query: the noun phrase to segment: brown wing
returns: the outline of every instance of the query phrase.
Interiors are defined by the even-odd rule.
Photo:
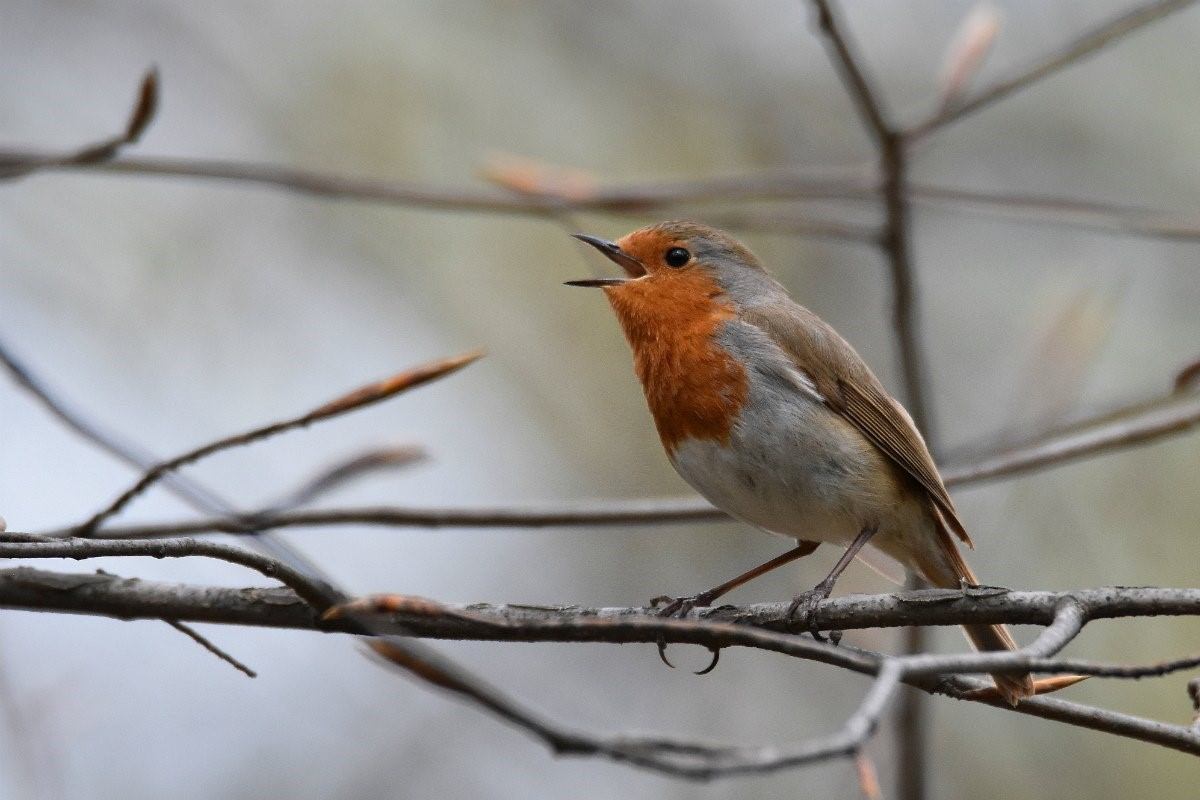
[[[788,301],[757,307],[741,314],[742,320],[763,330],[791,357],[797,368],[809,377],[829,408],[850,422],[871,442],[924,488],[951,530],[969,546],[974,546],[960,519],[924,441],[907,412],[889,395],[856,351],[831,327],[809,310]]]

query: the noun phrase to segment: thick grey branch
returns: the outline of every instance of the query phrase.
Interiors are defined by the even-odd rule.
[[[98,614],[126,619],[145,618],[335,631],[351,630],[338,620],[320,621],[315,611],[292,591],[280,588],[241,588],[202,587],[123,578],[107,574],[69,574],[19,567],[0,571],[0,607]],[[934,590],[831,598],[820,603],[811,618],[815,629],[824,631],[920,625],[949,625],[993,623],[1050,625],[1060,604],[1068,600],[1078,603],[1090,620],[1145,616],[1200,615],[1200,588],[1108,587],[1067,592],[1017,591],[987,588],[965,592]],[[658,627],[639,628],[632,622],[654,614],[652,609],[629,607],[540,606],[478,603],[437,605],[444,615],[393,614],[394,630],[429,638],[503,641],[652,642],[660,632]],[[786,631],[789,602],[693,609],[686,619],[755,627],[771,631]]]
[[[505,641],[651,643],[661,637],[671,643],[752,647],[829,664],[864,674],[879,674],[882,664],[894,664],[904,682],[927,691],[959,697],[986,685],[963,677],[946,678],[945,672],[974,673],[1027,669],[1036,672],[1068,671],[1124,678],[1155,675],[1196,666],[1200,658],[1191,657],[1153,664],[1126,666],[1047,658],[1075,634],[1084,620],[1131,616],[1200,615],[1200,590],[1118,587],[1070,592],[1010,592],[994,589],[962,593],[938,590],[890,595],[852,596],[823,601],[814,617],[820,629],[976,622],[1053,623],[1032,646],[1018,653],[893,658],[849,647],[834,647],[784,632],[787,603],[694,610],[684,621],[647,616],[649,609],[470,604],[445,606],[422,600],[424,612],[380,618],[372,633],[394,630],[418,637]],[[68,575],[21,567],[0,571],[0,607],[82,613],[127,619],[144,618],[363,633],[356,621],[321,620],[309,605],[288,588],[215,588],[143,581],[104,574]],[[694,778],[802,764],[817,758],[851,753],[870,731],[887,700],[886,681],[879,681],[858,713],[838,735],[777,749],[768,763],[759,749],[703,746],[666,739],[574,737],[564,733],[557,748],[565,754],[597,754]],[[1200,731],[1039,696],[1021,703],[1015,711],[1110,732],[1200,755]],[[1007,709],[1003,702],[972,695],[971,699]]]

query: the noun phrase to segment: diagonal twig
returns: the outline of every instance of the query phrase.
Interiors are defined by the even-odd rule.
[[[362,476],[375,473],[381,470],[408,467],[425,459],[428,455],[423,448],[413,445],[397,445],[385,447],[370,448],[336,462],[322,469],[270,506],[270,513],[306,505]]]
[[[93,534],[104,521],[118,513],[131,501],[167,474],[219,451],[233,447],[246,445],[277,434],[349,412],[387,399],[399,393],[452,373],[481,357],[482,351],[477,350],[425,364],[355,390],[306,413],[245,432],[219,439],[160,463],[145,472],[139,480],[105,507],[77,528],[76,535],[87,536]]]
[[[1007,478],[1118,450],[1122,450],[1193,430],[1200,422],[1200,393],[1185,393],[1137,404],[1055,431],[1026,445],[1008,448],[959,466],[952,466],[942,472],[948,486],[967,485],[1000,478]]]
[[[116,135],[65,154],[41,154],[30,158],[14,157],[0,154],[0,180],[11,180],[45,168],[94,165],[114,159],[125,146],[137,142],[155,116],[158,105],[158,74],[154,67],[145,72],[139,87],[135,103],[123,131]]]
[[[1195,0],[1155,0],[1135,7],[1129,11],[1079,36],[1058,49],[1017,70],[1012,74],[939,111],[905,131],[905,139],[915,141],[966,116],[990,105],[1077,62],[1143,27],[1192,4]]]
[[[163,618],[165,623],[189,638],[204,649],[250,678],[257,678],[257,673],[227,652],[220,648],[189,625],[174,619]]]

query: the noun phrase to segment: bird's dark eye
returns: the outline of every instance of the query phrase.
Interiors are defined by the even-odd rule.
[[[668,250],[665,255],[664,259],[667,265],[673,268],[680,268],[686,265],[692,257],[689,251],[683,248],[676,247]]]

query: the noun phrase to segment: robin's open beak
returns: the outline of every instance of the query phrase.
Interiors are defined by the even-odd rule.
[[[584,234],[571,234],[577,239],[594,247],[619,266],[632,278],[643,277],[647,271],[642,263],[622,250],[618,245],[610,241]],[[627,279],[584,279],[582,280],[567,281],[565,285],[589,287],[615,286],[624,283]]]

